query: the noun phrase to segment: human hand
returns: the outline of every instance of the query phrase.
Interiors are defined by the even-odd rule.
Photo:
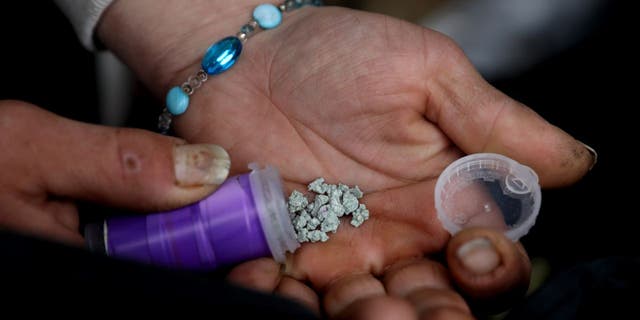
[[[449,241],[442,261],[421,257],[416,257],[399,260],[384,268],[380,273],[374,274],[365,271],[346,274],[334,279],[318,290],[314,290],[306,283],[290,275],[271,259],[264,258],[242,264],[233,269],[228,277],[230,281],[248,287],[284,296],[305,305],[317,313],[340,319],[472,319],[470,303],[475,313],[493,312],[502,310],[522,297],[528,287],[531,266],[525,251],[519,243],[515,243],[493,230],[474,228],[461,231]],[[320,268],[324,266],[323,257],[315,260]]]
[[[0,228],[6,228],[75,245],[83,245],[83,238],[78,229],[79,219],[75,200],[85,200],[134,211],[156,211],[172,209],[199,200],[215,190],[227,177],[229,166],[229,157],[225,150],[215,145],[188,145],[182,140],[134,129],[111,128],[83,123],[63,118],[23,102],[0,100],[0,166],[4,169],[0,173]]]
[[[340,8],[306,8],[288,15],[278,29],[258,34],[248,41],[238,62],[230,71],[211,79],[192,97],[190,110],[176,120],[176,131],[191,142],[217,141],[229,151],[234,160],[232,174],[246,170],[246,164],[254,161],[279,166],[289,191],[302,188],[319,175],[333,183],[358,184],[365,192],[364,202],[371,211],[371,218],[358,229],[343,226],[327,243],[305,244],[288,262],[284,271],[287,276],[277,278],[305,291],[304,281],[324,296],[324,311],[330,316],[345,314],[356,303],[367,305],[367,298],[385,291],[377,278],[408,260],[442,251],[449,238],[436,219],[433,198],[435,181],[442,170],[451,162],[466,153],[491,152],[504,154],[535,169],[544,187],[569,185],[585,174],[594,160],[583,145],[527,108],[494,89],[480,77],[456,45],[441,34],[388,17]],[[99,33],[103,41],[124,59],[159,96],[170,87],[180,83],[196,70],[203,51],[213,42],[233,33],[245,20],[255,3],[251,1],[219,7],[220,2],[177,4],[163,3],[166,7],[148,4],[145,11],[134,9],[146,6],[142,3],[116,2],[106,15]],[[492,271],[476,280],[495,290],[474,289],[488,296],[497,296],[522,287],[523,277],[510,278],[513,270],[523,270],[528,274],[528,262],[519,262],[514,245],[504,243],[504,255],[498,238],[487,236],[497,250],[503,273]],[[263,271],[259,261],[241,268],[242,279]],[[345,288],[359,288],[346,295],[340,294]],[[123,33],[130,36],[126,41],[118,39]],[[220,12],[214,18],[206,12]],[[290,286],[283,281],[276,287]],[[140,21],[132,25],[122,21]],[[510,260],[516,266],[504,266]]]

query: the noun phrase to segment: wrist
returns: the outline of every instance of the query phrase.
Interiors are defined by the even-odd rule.
[[[105,12],[97,28],[97,37],[125,63],[130,66],[142,82],[146,85],[158,96],[163,95],[167,89],[193,71],[194,66],[198,65],[203,53],[212,42],[235,33],[250,17],[253,8],[266,1],[256,0],[230,1],[222,0],[200,1],[175,1],[138,0],[134,1],[115,1]]]

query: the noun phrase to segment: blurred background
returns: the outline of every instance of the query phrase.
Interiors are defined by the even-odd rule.
[[[639,252],[635,238],[636,222],[637,172],[629,162],[636,150],[638,121],[631,115],[638,106],[636,96],[638,56],[633,48],[637,38],[631,1],[597,0],[446,0],[420,1],[350,0],[327,3],[389,14],[441,31],[457,41],[483,75],[496,87],[535,110],[547,119],[598,151],[599,163],[579,184],[569,188],[543,191],[542,209],[536,225],[523,241],[536,267],[534,277],[538,282],[577,263],[610,256],[637,256]],[[153,129],[161,106],[109,53],[90,53],[81,47],[69,23],[50,1],[20,0],[0,3],[0,99],[18,99],[30,102],[64,116],[88,122]]]

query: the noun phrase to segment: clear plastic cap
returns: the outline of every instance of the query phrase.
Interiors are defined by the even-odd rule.
[[[442,223],[444,228],[453,235],[463,229],[470,227],[486,227],[503,231],[507,237],[515,241],[527,234],[535,222],[541,205],[541,192],[537,175],[531,168],[502,155],[490,153],[478,153],[461,158],[449,165],[441,174],[436,184],[435,191],[435,205],[438,217]]]
[[[249,176],[249,179],[260,221],[263,228],[266,240],[273,257],[277,262],[284,263],[286,258],[286,251],[293,253],[300,245],[297,240],[295,231],[288,213],[285,197],[284,190],[280,176],[276,168],[268,166],[261,170],[256,163],[252,163],[248,166],[252,171]]]

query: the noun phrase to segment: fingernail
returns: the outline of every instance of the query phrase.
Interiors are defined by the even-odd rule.
[[[220,146],[209,144],[195,144],[193,145],[176,145],[174,151],[174,164],[176,181],[178,185],[183,186],[216,185],[221,185],[228,176],[230,165],[230,159],[228,153]]]
[[[590,167],[589,166],[589,170],[593,170],[592,169],[596,164],[598,160],[598,153],[591,147],[584,143],[580,141],[580,142],[589,152],[592,156],[592,163]]]
[[[476,238],[460,246],[457,251],[457,255],[464,267],[475,274],[480,275],[488,273],[495,269],[500,264],[500,258],[493,244],[486,238]]]

